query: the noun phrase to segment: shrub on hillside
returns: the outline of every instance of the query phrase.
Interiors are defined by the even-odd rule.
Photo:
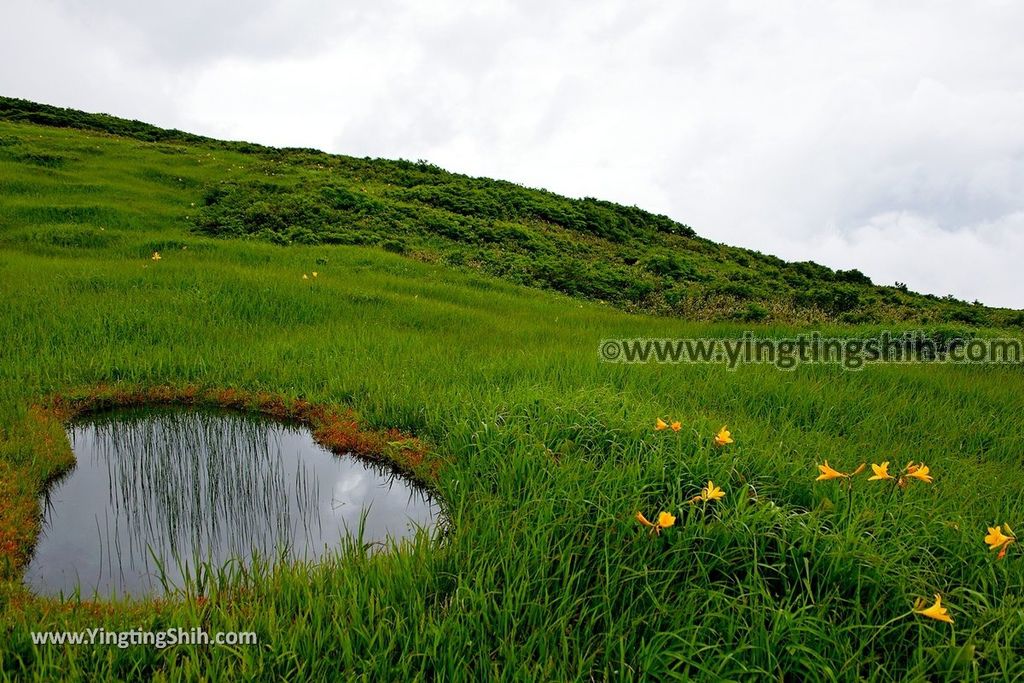
[[[858,291],[851,286],[843,285],[826,288],[814,288],[804,292],[798,292],[794,297],[794,304],[803,307],[814,307],[830,314],[836,315],[852,311],[860,305],[860,297]]]
[[[835,272],[834,277],[836,281],[857,284],[869,285],[873,284],[870,278],[857,269],[853,269],[849,270],[839,270]]]

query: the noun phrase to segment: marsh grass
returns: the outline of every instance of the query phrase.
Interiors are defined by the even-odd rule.
[[[64,156],[57,166],[0,159],[0,340],[0,485],[5,506],[36,492],[65,464],[47,444],[64,436],[25,431],[28,405],[51,393],[96,385],[233,387],[354,408],[370,428],[396,428],[425,440],[446,459],[436,481],[452,528],[441,546],[424,536],[390,553],[368,553],[356,543],[321,565],[285,565],[215,576],[209,597],[140,603],[32,600],[14,578],[0,585],[0,673],[14,678],[303,679],[582,680],[590,679],[1015,680],[1024,675],[1024,562],[1013,554],[997,563],[981,541],[988,523],[1022,524],[1021,432],[1024,425],[1024,378],[1019,367],[891,366],[846,373],[834,366],[803,366],[790,373],[762,367],[606,365],[596,358],[600,338],[737,336],[745,328],[636,316],[363,247],[289,246],[196,237],[187,227],[197,185],[240,172],[246,156],[222,150],[165,154],[156,144],[3,122],[0,137],[17,137],[28,152]],[[31,630],[197,627],[258,632],[256,647],[148,649],[33,647]],[[927,461],[937,480],[887,501],[888,490],[860,481],[854,497],[814,477],[822,459],[848,471],[862,461]],[[915,599],[940,592],[952,612],[954,627],[910,615]],[[680,516],[675,526],[653,537],[632,519],[636,511],[668,510]],[[711,478],[727,497],[705,508],[686,503]],[[2,526],[13,514],[0,506],[0,532],[22,549],[32,539]],[[682,421],[678,434],[651,430],[658,415]],[[736,443],[718,450],[710,439],[726,423]],[[765,334],[798,331],[775,324]]]

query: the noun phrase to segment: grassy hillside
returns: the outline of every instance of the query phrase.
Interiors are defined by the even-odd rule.
[[[227,143],[129,121],[0,97],[0,119],[103,132],[156,143],[165,154],[192,154],[191,163],[180,165],[179,183],[196,183],[195,206],[177,216],[198,233],[218,237],[247,237],[275,243],[373,245],[422,260],[478,270],[510,281],[610,303],[625,309],[701,320],[807,322],[829,321],[1024,328],[1024,313],[909,292],[904,285],[878,286],[857,270],[836,271],[814,263],[788,263],[769,255],[719,244],[698,237],[692,228],[660,215],[595,199],[574,200],[510,183],[449,173],[428,163],[355,158],[302,149],[273,149],[246,143]],[[9,160],[45,168],[72,167],[81,159],[10,136],[0,154]],[[234,151],[229,172],[213,176],[198,167],[218,152],[223,160]],[[67,222],[91,226],[89,216],[67,216]]]
[[[1019,366],[890,365],[846,373],[834,365],[805,365],[787,373],[768,366],[622,365],[599,363],[596,347],[602,338],[738,336],[748,323],[707,323],[627,313],[485,275],[507,263],[501,278],[522,279],[514,240],[453,239],[411,218],[405,225],[391,211],[455,220],[468,229],[518,230],[597,270],[605,253],[635,254],[609,264],[667,291],[710,285],[765,258],[705,242],[646,214],[626,229],[658,238],[639,242],[540,219],[488,221],[435,206],[434,185],[397,180],[426,177],[519,193],[565,208],[584,204],[399,162],[374,162],[210,142],[109,119],[85,117],[88,127],[123,126],[119,134],[6,120],[0,123],[0,602],[0,677],[24,679],[221,679],[512,680],[1019,680],[1024,674],[1024,550],[1017,544],[999,561],[982,540],[989,525],[1024,527],[1021,437],[1024,421],[1024,374]],[[398,552],[368,556],[350,547],[336,561],[237,579],[209,598],[133,604],[40,600],[25,593],[18,576],[37,530],[36,496],[68,460],[63,431],[41,429],[30,406],[55,392],[78,395],[100,385],[128,390],[159,386],[263,392],[355,410],[368,429],[396,428],[419,437],[445,465],[429,481],[445,502],[450,525],[442,543],[419,542]],[[257,631],[259,647],[146,648],[33,646],[30,631],[189,627]],[[840,481],[814,481],[824,460],[844,471],[889,459],[894,471],[910,459],[927,463],[936,480],[901,489],[858,475],[850,497]],[[250,240],[251,224],[242,220],[250,191],[266,199],[255,215],[274,216],[312,196],[366,221],[264,223]],[[899,310],[946,323],[949,310],[996,317],[1010,314],[894,292]],[[654,276],[642,263],[656,253],[680,258],[710,281]],[[916,601],[941,593],[953,626],[912,612]],[[676,524],[655,536],[633,519],[638,510],[652,518],[662,509],[678,516]],[[721,501],[689,505],[710,478],[726,492]],[[771,299],[783,319],[812,316],[793,300]],[[375,225],[376,209],[344,209],[343,190],[390,217]],[[788,335],[805,327],[778,323],[759,328],[763,335]],[[728,423],[736,443],[716,448],[711,437]],[[368,236],[365,245],[332,244],[332,234]],[[681,421],[680,432],[652,430],[656,417]],[[445,265],[458,252],[485,274]],[[824,289],[837,284],[809,266],[807,280]],[[881,298],[875,287],[849,281],[843,288]],[[866,335],[892,322],[875,325],[831,329]],[[778,263],[779,278],[800,268]]]

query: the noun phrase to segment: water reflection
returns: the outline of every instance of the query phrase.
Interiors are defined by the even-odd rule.
[[[220,566],[234,557],[245,563],[252,557],[315,560],[361,529],[365,543],[410,537],[417,527],[433,527],[440,510],[426,493],[385,470],[350,456],[337,457],[314,442],[308,430],[245,414],[166,409],[110,412],[75,425],[69,430],[78,464],[68,475],[51,486],[44,499],[43,530],[24,579],[38,595],[69,595],[80,585],[82,596],[139,596],[163,593],[160,569],[173,587],[181,587],[185,571],[193,574],[199,561]]]

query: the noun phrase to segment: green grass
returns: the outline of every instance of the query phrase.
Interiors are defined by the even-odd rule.
[[[373,245],[421,260],[488,274],[512,282],[612,304],[625,310],[711,321],[810,323],[892,323],[926,325],[945,336],[967,327],[1024,329],[1024,312],[991,308],[945,296],[912,293],[902,284],[877,285],[858,270],[836,271],[812,262],[789,263],[770,255],[716,243],[698,236],[693,228],[661,215],[592,198],[572,199],[506,182],[451,173],[426,162],[346,157],[305,149],[274,149],[248,143],[218,141],[118,118],[0,97],[0,119],[121,135],[131,140],[153,142],[148,148],[172,159],[137,169],[131,181],[146,180],[154,187],[198,190],[184,220],[202,235],[265,240],[278,244]],[[40,173],[70,168],[83,159],[103,153],[102,148],[56,149],[11,135],[0,138],[0,157]],[[112,215],[80,213],[85,206],[16,216],[25,220],[105,220]],[[13,184],[13,191],[31,192],[32,184]],[[82,183],[83,192],[94,191],[96,185]]]
[[[100,384],[232,387],[351,407],[373,428],[397,428],[419,436],[448,459],[435,484],[448,509],[450,531],[443,540],[367,557],[351,547],[336,561],[315,567],[283,567],[251,577],[233,577],[211,599],[131,606],[29,600],[11,570],[0,586],[0,676],[33,679],[303,679],[576,680],[598,679],[1019,680],[1024,673],[1024,553],[1017,546],[999,563],[982,542],[986,525],[1004,522],[1024,528],[1021,434],[1024,426],[1024,377],[1019,367],[875,366],[856,373],[819,365],[784,373],[765,366],[611,365],[597,361],[601,338],[738,335],[745,327],[639,315],[364,246],[275,244],[198,236],[191,217],[209,185],[229,177],[256,180],[250,154],[191,142],[149,142],[75,130],[0,121],[0,140],[9,140],[0,164],[0,498],[40,487],[56,466],[39,457],[24,429],[28,405],[50,393]],[[100,627],[112,630],[180,628],[257,631],[257,648],[33,647],[28,632]],[[815,483],[816,464],[826,459],[841,469],[888,459],[898,466],[911,458],[928,462],[937,479],[889,499],[879,484],[858,479],[852,507],[835,482]],[[941,593],[957,623],[952,627],[909,614],[916,598]],[[638,509],[652,516],[664,508],[680,515],[676,526],[653,538],[632,519]],[[710,478],[725,489],[727,498],[704,512],[685,503]],[[737,442],[724,450],[711,445],[711,435],[727,422]],[[679,434],[651,431],[656,416],[682,420]],[[789,334],[798,328],[775,324],[760,333]],[[32,473],[19,482],[4,477],[12,472]]]

